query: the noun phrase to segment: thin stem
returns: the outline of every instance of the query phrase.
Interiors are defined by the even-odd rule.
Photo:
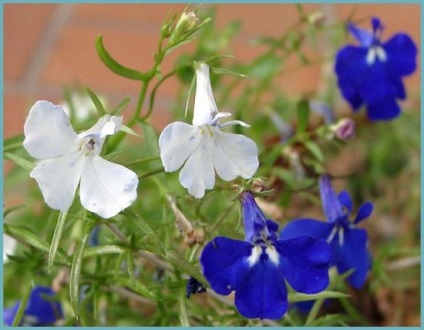
[[[13,321],[12,326],[19,326],[19,325],[21,322],[24,315],[25,310],[32,290],[32,286],[31,284],[25,293],[21,301],[18,309],[16,313]]]

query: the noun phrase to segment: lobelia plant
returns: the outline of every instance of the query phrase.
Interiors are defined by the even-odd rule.
[[[257,40],[265,50],[249,63],[223,55],[240,27],[235,23],[221,29],[213,25],[212,14],[186,9],[179,15],[169,15],[161,26],[151,68],[144,71],[122,64],[107,51],[102,36],[97,37],[95,46],[100,59],[112,73],[141,84],[134,106],[127,97],[114,107],[105,95],[100,98],[90,89],[77,97],[65,92],[66,103],[55,104],[43,100],[35,102],[29,111],[21,136],[5,141],[4,156],[17,164],[27,192],[25,205],[4,206],[4,239],[11,237],[18,245],[4,255],[5,281],[4,324],[31,326],[290,326],[381,325],[367,313],[367,305],[360,300],[365,296],[375,302],[388,291],[400,294],[392,283],[400,277],[390,267],[399,267],[407,280],[416,274],[416,263],[418,240],[401,250],[402,241],[386,239],[381,221],[403,210],[415,210],[410,204],[389,208],[381,196],[364,188],[364,173],[374,165],[382,172],[387,167],[376,152],[364,157],[365,151],[357,148],[379,131],[379,143],[402,126],[411,134],[415,116],[401,112],[397,102],[407,96],[401,79],[415,71],[417,48],[410,37],[400,32],[386,42],[381,41],[382,27],[379,19],[372,18],[373,32],[368,32],[350,23],[347,30],[360,42],[359,46],[328,47],[335,62],[335,72],[325,79],[320,93],[297,96],[283,94],[278,79],[289,59],[294,58],[303,66],[326,61],[323,57],[311,58],[307,49],[336,29],[342,31],[346,23],[326,25],[325,15],[319,12],[307,13],[301,5],[296,5],[298,16],[295,24],[278,36]],[[157,110],[157,92],[167,79],[174,79],[181,85],[181,95],[175,103],[175,112],[160,132],[153,124]],[[340,116],[330,80],[336,79],[342,94],[356,112],[364,104],[370,120],[398,119],[369,130],[369,121],[361,122],[353,116]],[[194,50],[186,50],[166,72],[168,54],[197,38]],[[344,181],[351,192],[336,193],[332,186],[333,175],[327,173],[348,173]],[[195,92],[191,124],[181,121],[181,104],[189,106],[191,91]],[[388,176],[378,182],[388,191],[402,178]],[[289,306],[307,302],[306,315],[300,315]],[[15,176],[6,177],[7,193],[16,185]],[[366,229],[357,226],[372,214],[374,219]],[[353,205],[366,199],[374,200],[361,205],[353,218]],[[403,189],[393,188],[397,192],[394,205],[406,194]],[[316,213],[322,206],[326,221],[317,220]],[[399,148],[405,158],[414,152]],[[401,266],[394,266],[393,258],[399,258]],[[326,307],[335,302],[336,310]],[[399,143],[405,149],[411,143]]]

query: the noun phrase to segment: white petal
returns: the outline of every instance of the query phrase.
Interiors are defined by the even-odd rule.
[[[213,161],[217,174],[224,180],[228,181],[232,180],[238,176],[245,178],[249,178],[253,176],[257,170],[259,165],[257,146],[254,141],[242,135],[222,132],[218,129],[214,129],[214,137],[215,141],[214,146]]]
[[[31,172],[30,176],[36,179],[38,183],[45,201],[51,208],[65,212],[67,211],[72,204],[77,186],[79,182],[85,161],[85,157],[76,151],[75,153],[56,158],[41,161]]]
[[[15,252],[17,245],[17,240],[12,237],[6,234],[3,234],[3,263],[5,263],[9,261],[8,255],[13,255]]]
[[[215,172],[213,167],[212,156],[213,148],[211,138],[206,131],[201,140],[201,145],[188,159],[181,171],[179,177],[180,182],[184,187],[188,189],[189,193],[196,198],[202,198],[205,194],[205,189],[213,189],[215,182]]]
[[[191,154],[199,147],[202,134],[202,129],[182,122],[174,122],[165,127],[159,138],[160,156],[166,172],[172,172],[180,168]]]
[[[201,63],[196,71],[196,92],[195,96],[194,109],[193,120],[192,122],[194,126],[201,126],[205,124],[212,125],[213,120],[217,113],[218,109],[213,95],[209,72],[209,67],[206,63]]]
[[[122,116],[120,117],[115,116],[105,115],[98,120],[95,125],[94,125],[88,130],[83,132],[78,135],[81,138],[91,135],[97,136],[97,139],[102,139],[108,135],[112,135],[119,131],[119,130],[122,125]]]
[[[30,110],[29,114],[24,125],[24,129],[25,139],[23,145],[30,155],[35,158],[40,159],[59,157],[76,151],[78,147],[76,142],[78,137],[71,125],[69,119],[61,107],[46,101],[37,101]]]
[[[109,218],[114,216],[129,206],[135,201],[137,194],[138,179],[136,174],[132,171],[121,165],[107,161],[98,156],[94,156],[87,159],[86,165],[82,173],[80,188],[80,196],[83,207],[90,211],[95,213],[104,218]]]

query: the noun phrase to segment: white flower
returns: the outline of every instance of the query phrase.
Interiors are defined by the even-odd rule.
[[[239,176],[249,178],[253,176],[259,165],[257,146],[254,141],[242,135],[222,132],[220,128],[231,125],[238,124],[245,126],[249,126],[241,121],[230,121],[221,125],[218,122],[220,118],[231,116],[231,113],[219,113],[213,95],[210,81],[208,64],[201,63],[196,71],[196,90],[193,120],[193,125],[180,122],[171,123],[165,128],[159,138],[160,156],[166,172],[173,172],[183,166],[179,176],[180,183],[196,198],[203,198],[206,189],[213,189],[215,182],[215,171],[223,180],[230,181]]]
[[[17,245],[17,241],[13,238],[10,236],[6,234],[3,234],[3,263],[5,263],[9,261],[8,255],[13,255],[15,252]]]
[[[99,119],[97,123],[87,131],[77,134],[72,127],[62,107],[58,106],[46,101],[37,101],[31,109],[24,126],[25,139],[24,146],[30,155],[40,161],[29,175],[37,180],[45,201],[51,208],[66,212],[72,204],[78,184],[80,183],[79,195],[84,208],[104,218],[110,218],[132,204],[137,195],[138,178],[134,172],[120,165],[105,160],[99,156],[106,136],[114,134],[119,130],[122,124],[122,117],[106,115]]]

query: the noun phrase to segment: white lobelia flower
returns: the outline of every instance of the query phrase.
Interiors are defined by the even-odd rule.
[[[51,208],[65,212],[71,207],[78,184],[80,183],[79,193],[81,202],[84,208],[104,218],[109,218],[114,216],[124,209],[131,205],[137,196],[138,179],[136,174],[123,166],[107,161],[99,156],[106,136],[114,134],[119,130],[122,124],[122,117],[106,115],[99,119],[97,123],[87,131],[77,134],[71,126],[69,119],[61,107],[46,101],[37,101],[31,109],[24,125],[25,138],[24,143],[25,148],[31,156],[40,161],[29,175],[37,180],[45,201]]]
[[[213,189],[215,182],[215,171],[223,180],[230,181],[239,176],[246,178],[252,177],[259,166],[258,151],[255,142],[243,135],[223,132],[221,128],[231,125],[238,124],[245,126],[250,126],[243,122],[235,120],[219,125],[219,119],[230,116],[230,113],[219,113],[213,96],[209,73],[209,66],[201,62],[196,71],[196,92],[194,106],[193,125],[181,122],[174,122],[165,127],[159,138],[160,156],[166,172],[173,172],[183,166],[179,176],[180,183],[196,198],[203,198],[206,189]]]

